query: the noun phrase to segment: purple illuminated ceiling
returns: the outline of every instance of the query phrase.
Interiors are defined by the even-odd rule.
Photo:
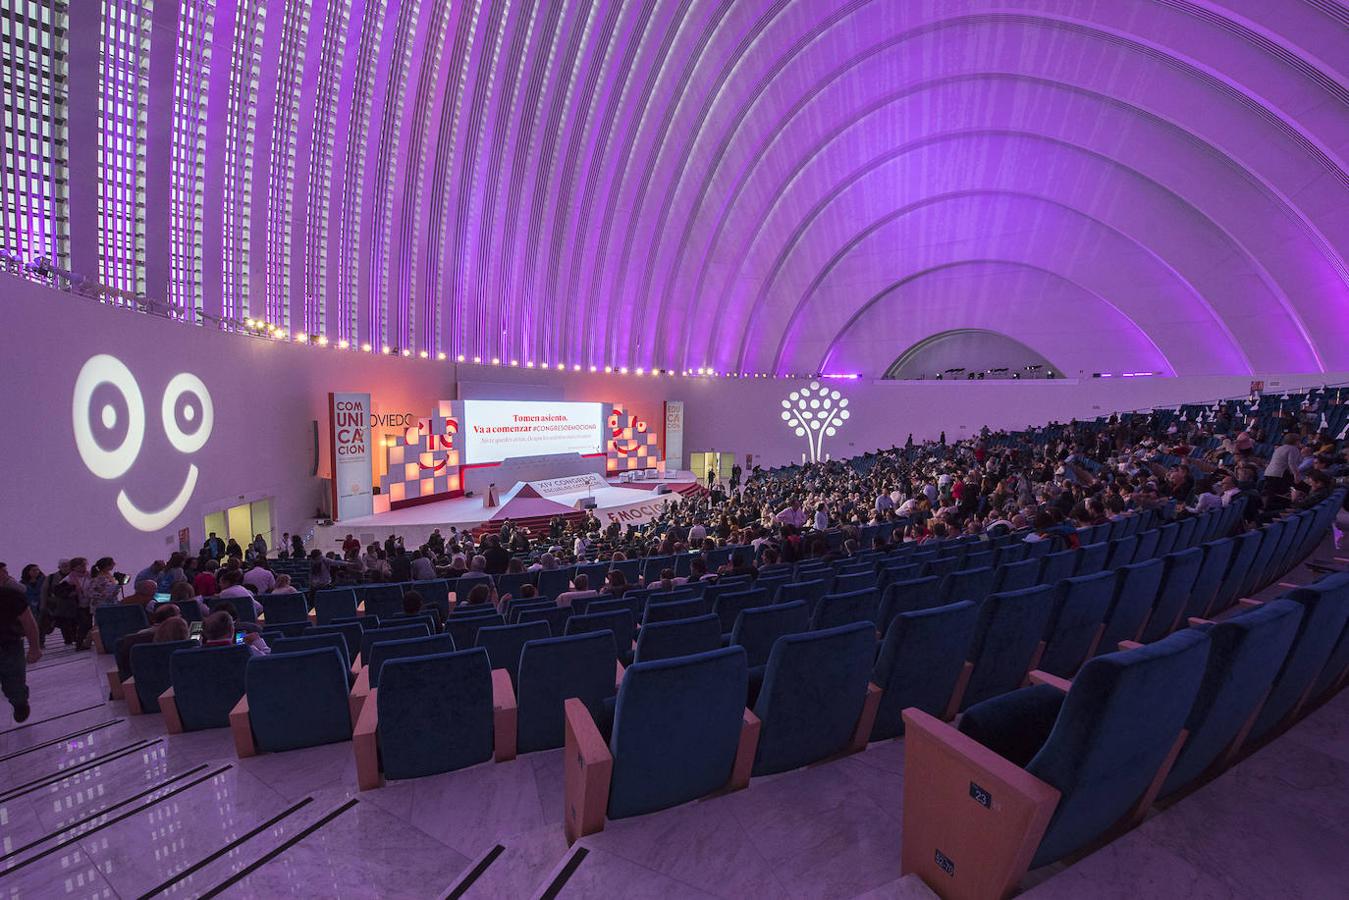
[[[907,348],[935,334],[969,328],[1002,333],[1034,349],[1066,373],[1148,371],[1182,374],[1349,370],[1349,86],[1349,15],[1340,3],[1305,0],[550,0],[186,0],[180,16],[157,0],[148,71],[148,198],[182,198],[148,205],[143,267],[151,296],[189,298],[208,314],[251,315],[332,339],[488,360],[782,373],[883,372]],[[79,116],[80,36],[98,27],[99,3],[72,3],[72,116]],[[199,204],[200,266],[166,234]],[[79,174],[92,155],[72,159],[72,223],[92,180]],[[174,59],[210,59],[209,80]],[[205,161],[195,166],[198,114]]]

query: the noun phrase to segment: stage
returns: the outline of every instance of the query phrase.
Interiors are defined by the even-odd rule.
[[[594,512],[604,528],[615,519],[623,525],[644,523],[658,515],[668,501],[701,490],[696,476],[690,471],[679,471],[669,478],[622,482],[615,478],[606,479],[600,487],[539,495],[519,483],[500,495],[500,504],[493,508],[484,508],[482,495],[441,500],[343,520],[329,526],[317,525],[311,547],[327,552],[339,548],[347,533],[354,534],[365,546],[374,541],[382,542],[391,534],[400,535],[409,551],[424,543],[434,529],[439,528],[444,536],[451,527],[470,531],[486,526],[491,530],[507,517],[536,531],[555,515],[575,517],[585,512],[576,508],[577,501],[591,496],[596,504]],[[669,487],[670,493],[657,493],[659,486]]]

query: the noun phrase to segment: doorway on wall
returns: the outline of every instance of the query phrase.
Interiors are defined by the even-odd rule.
[[[690,460],[691,470],[700,482],[706,483],[708,470],[714,470],[719,481],[728,481],[731,475],[731,471],[736,462],[736,455],[732,453],[716,451],[703,451],[690,454]]]
[[[271,515],[271,498],[263,498],[249,503],[244,503],[211,513],[205,517],[203,539],[213,532],[224,540],[234,539],[242,547],[247,547],[256,535],[261,534],[270,550],[275,549]]]

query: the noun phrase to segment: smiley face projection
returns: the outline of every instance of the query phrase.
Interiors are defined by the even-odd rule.
[[[840,392],[823,386],[818,382],[811,382],[808,387],[792,392],[787,399],[782,400],[781,420],[799,437],[804,437],[808,445],[810,462],[816,462],[823,458],[822,444],[825,437],[832,437],[852,413],[847,409],[849,401],[841,396]]]
[[[104,480],[115,480],[126,474],[136,462],[144,440],[146,425],[145,403],[135,377],[123,362],[109,354],[98,354],[86,361],[76,380],[72,402],[72,420],[76,447],[89,472]],[[182,454],[192,454],[201,449],[209,438],[215,421],[211,397],[203,381],[191,373],[179,373],[169,381],[160,405],[161,422],[171,445]],[[117,508],[127,522],[138,530],[149,532],[163,529],[183,512],[195,488],[200,471],[190,462],[183,484],[172,501],[162,509],[146,511],[138,507],[123,488],[116,497]],[[109,436],[125,430],[120,442],[108,449]]]

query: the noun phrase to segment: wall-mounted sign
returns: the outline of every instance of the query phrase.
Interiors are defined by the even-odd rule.
[[[329,393],[330,447],[332,454],[332,513],[335,520],[373,514],[371,438],[371,395],[367,393]]]
[[[835,436],[837,429],[852,415],[847,408],[849,401],[837,390],[832,390],[813,380],[808,387],[792,392],[782,403],[781,419],[799,437],[804,437],[808,445],[808,458],[811,463],[825,459],[822,449],[824,438]]]

